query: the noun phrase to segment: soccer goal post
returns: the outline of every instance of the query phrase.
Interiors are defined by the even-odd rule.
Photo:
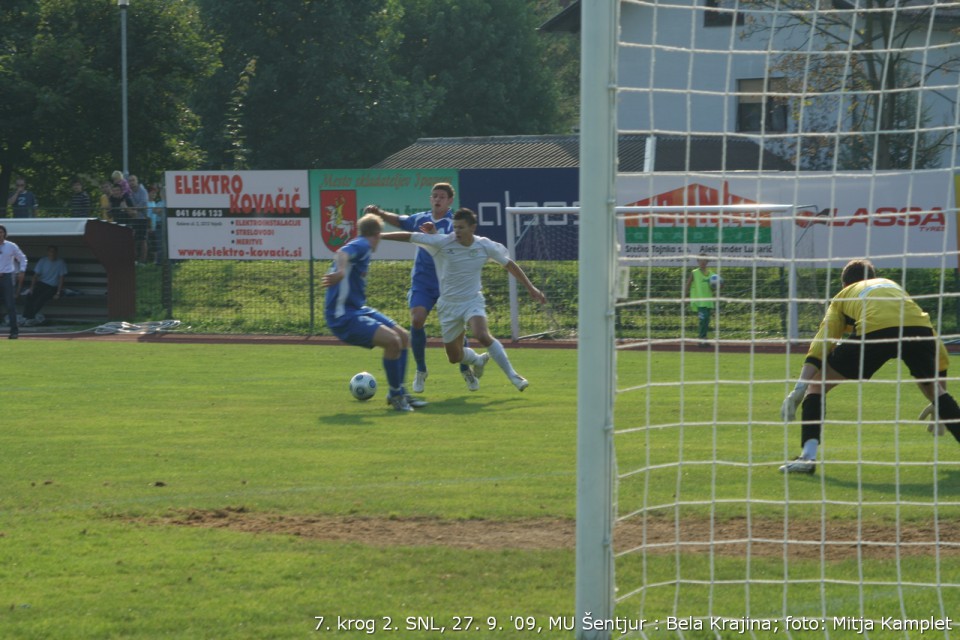
[[[735,295],[750,289],[749,270],[755,267],[772,273],[779,286],[774,290],[764,292],[766,304],[782,307],[775,322],[760,329],[770,338],[798,340],[801,331],[811,333],[810,319],[800,322],[800,307],[812,302],[818,311],[823,299],[801,299],[797,285],[814,262],[810,229],[796,227],[795,205],[750,203],[733,205],[707,204],[620,206],[614,207],[618,258],[614,287],[614,298],[625,302],[630,296],[630,285],[639,269],[681,266],[695,262],[700,253],[708,255],[715,268],[723,267],[725,280]],[[507,207],[507,245],[512,259],[523,262],[549,300],[543,307],[526,301],[511,279],[509,293],[512,340],[561,340],[575,338],[578,295],[577,260],[580,207]],[[684,319],[681,311],[662,316],[658,333],[675,338]],[[630,313],[617,314],[616,329],[619,340],[655,337],[625,325]],[[758,328],[730,317],[725,324],[725,333],[732,339],[756,332]],[[652,296],[666,295],[672,303],[675,291],[650,292]],[[637,301],[624,303],[622,307],[637,306]]]
[[[783,2],[779,0],[581,0],[581,70],[580,211],[512,211],[508,241],[517,259],[538,262],[533,245],[566,257],[576,242],[576,290],[557,287],[553,302],[572,299],[578,343],[576,617],[578,638],[771,638],[957,638],[960,583],[960,444],[917,418],[926,403],[907,367],[894,357],[869,379],[841,383],[823,400],[823,430],[813,474],[790,474],[779,469],[800,452],[801,426],[780,412],[848,260],[867,257],[888,286],[904,289],[921,308],[950,355],[938,357],[937,381],[956,387],[952,350],[960,340],[960,278],[958,213],[960,104],[960,10],[954,2]],[[625,135],[649,135],[649,172],[619,173],[618,141]],[[528,311],[514,298],[514,338],[550,337],[565,314],[555,307],[542,326],[525,325]],[[690,287],[696,282],[711,304],[691,304]],[[703,257],[702,282],[692,273]]]

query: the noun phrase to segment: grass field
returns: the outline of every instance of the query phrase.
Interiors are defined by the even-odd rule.
[[[436,638],[443,634],[424,627],[466,625],[465,637],[572,637],[572,632],[549,629],[551,618],[568,624],[574,608],[573,520],[575,513],[576,351],[512,348],[513,363],[533,384],[521,395],[493,367],[472,395],[438,349],[430,349],[429,407],[410,415],[388,411],[382,393],[367,403],[352,401],[346,388],[350,374],[366,369],[383,378],[376,353],[343,347],[22,340],[8,344],[0,449],[0,635],[4,638],[345,638],[372,635],[402,638]],[[863,426],[861,439],[850,425],[832,431],[827,457],[838,462],[814,476],[784,480],[775,467],[796,445],[796,432],[771,423],[782,398],[787,367],[783,355],[627,353],[619,355],[619,386],[642,386],[618,399],[618,428],[637,426],[616,436],[620,470],[647,469],[620,482],[620,512],[646,508],[651,520],[702,522],[719,531],[743,521],[745,512],[760,522],[798,522],[856,532],[857,521],[888,529],[899,512],[907,527],[923,528],[936,502],[942,533],[957,532],[958,448],[945,440],[936,452],[922,427]],[[783,611],[784,551],[767,553],[758,544],[752,553],[705,554],[701,545],[619,557],[618,580],[627,589],[664,582],[644,597],[644,616],[699,616],[744,610],[745,585],[707,592],[701,584],[678,584],[676,577],[725,580],[751,575],[754,616]],[[896,565],[907,583],[936,578],[930,553],[858,560],[856,555],[800,552],[790,558],[790,611],[798,615],[850,615],[896,604],[901,593],[922,604],[907,617],[960,611],[957,588],[931,589],[889,582]],[[888,587],[836,586],[836,610],[823,611],[822,575],[840,581],[874,580]],[[841,389],[829,412],[836,420],[855,419],[856,394]],[[895,393],[871,394],[869,420],[890,419]],[[955,549],[945,548],[940,558],[940,582],[955,582],[960,563]],[[920,410],[919,393],[905,388],[904,416]],[[637,598],[626,600],[617,613],[633,618],[641,606]],[[852,465],[857,454],[891,465]],[[680,379],[692,386],[643,386]],[[678,490],[691,504],[670,507]],[[903,501],[896,509],[882,504],[899,494]],[[677,454],[694,465],[674,466]],[[685,638],[716,637],[689,631]],[[626,522],[623,539],[636,534]],[[675,637],[664,629],[650,637]],[[752,378],[780,383],[746,384]],[[660,427],[683,421],[684,429]]]

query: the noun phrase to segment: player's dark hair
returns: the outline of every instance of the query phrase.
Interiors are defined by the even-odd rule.
[[[454,198],[454,190],[451,184],[444,182],[433,184],[432,191],[441,190],[446,192],[450,198]]]
[[[871,279],[876,277],[876,270],[872,262],[866,259],[855,259],[847,263],[841,274],[841,281],[844,287],[865,280]]]
[[[477,225],[477,217],[474,211],[466,207],[462,207],[455,212],[453,216],[453,220],[462,220],[467,221],[469,225],[473,226]]]

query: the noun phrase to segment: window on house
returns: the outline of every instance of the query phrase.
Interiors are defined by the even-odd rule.
[[[709,9],[704,14],[704,27],[721,26],[729,26],[735,23],[739,26],[744,24],[744,15],[740,12],[709,10],[718,8],[733,9],[736,5],[736,0],[705,0],[705,6]]]
[[[762,77],[757,79],[742,79],[738,81],[737,132],[787,132],[788,108],[787,99],[770,94],[783,93],[786,89],[786,83],[784,78],[767,78],[765,92],[765,81]]]

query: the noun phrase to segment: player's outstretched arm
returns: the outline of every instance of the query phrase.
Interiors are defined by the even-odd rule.
[[[935,406],[936,398],[939,394],[946,391],[946,382],[947,372],[945,368],[937,373],[941,379],[937,382],[926,381],[922,382],[918,381],[917,384],[921,392],[930,402],[921,412],[918,417],[918,421],[930,420],[927,427],[927,431],[934,435],[944,435],[946,431],[945,426],[940,423]],[[940,347],[945,353],[945,348],[941,342]],[[942,359],[939,366],[943,366],[943,361]]]
[[[383,210],[378,205],[373,204],[365,206],[364,210],[364,214],[372,213],[378,216],[385,222],[395,227],[400,227],[401,225],[399,214]]]
[[[384,232],[386,233],[381,233],[380,238],[385,240],[389,240],[405,242],[410,242],[412,236],[412,232]]]
[[[928,424],[927,431],[933,435],[937,436],[941,436],[946,433],[946,429],[944,425],[940,423],[934,404],[933,402],[923,409],[918,418],[919,422],[927,419],[931,420]]]
[[[786,397],[781,406],[781,419],[787,422],[794,420],[798,409],[804,397],[810,381],[814,379],[820,370],[811,363],[805,363],[801,371],[800,377],[794,388]]]
[[[534,286],[520,266],[516,264],[512,259],[504,265],[505,269],[527,288],[528,293],[533,299],[542,304],[546,302],[545,294]]]

